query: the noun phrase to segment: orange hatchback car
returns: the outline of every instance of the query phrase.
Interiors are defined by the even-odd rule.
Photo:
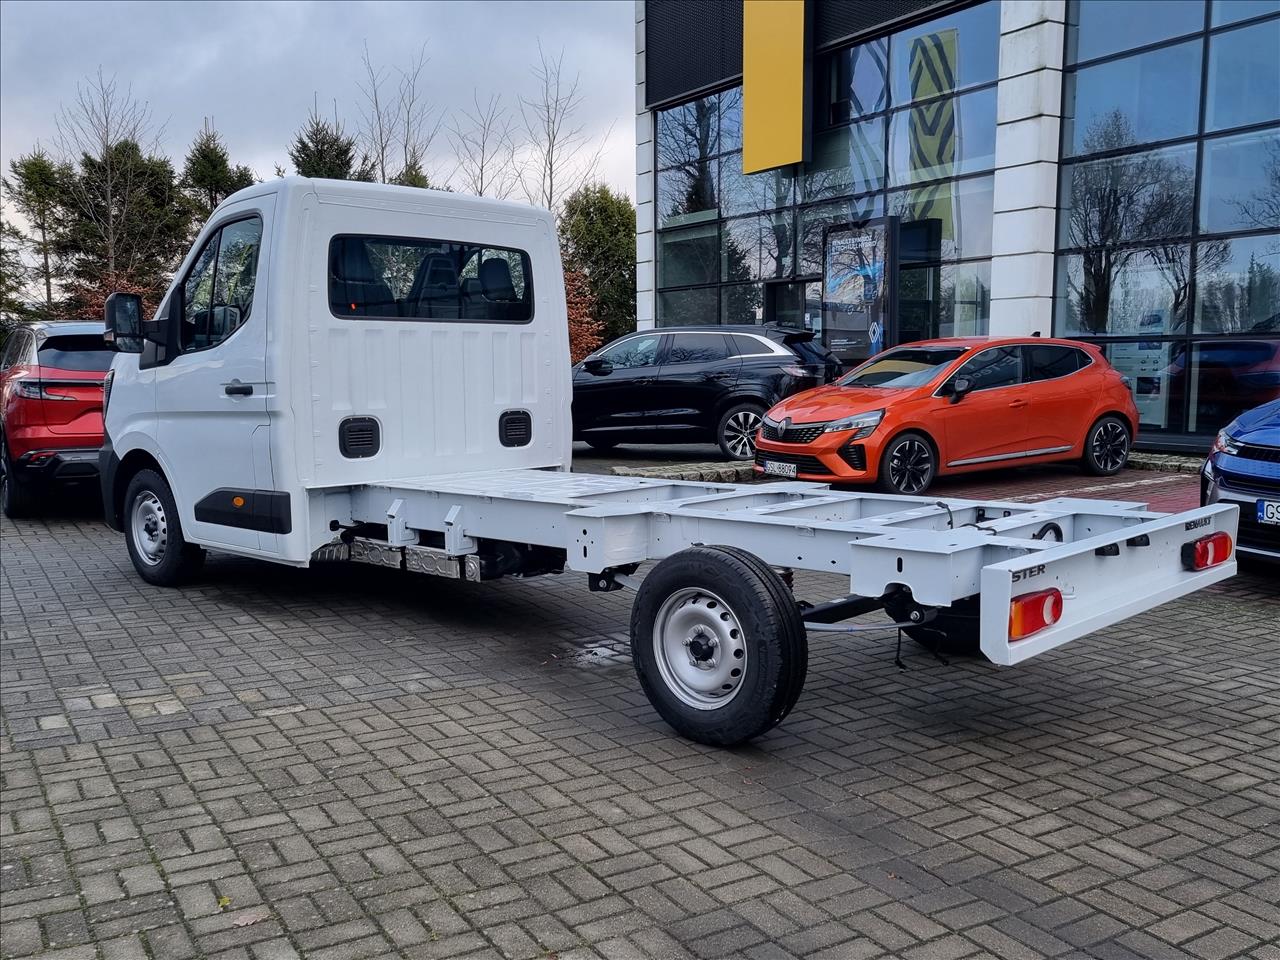
[[[874,483],[889,493],[923,494],[937,475],[1075,459],[1094,475],[1113,475],[1125,465],[1138,423],[1138,412],[1126,382],[1093,345],[1057,339],[977,337],[916,342],[880,353],[832,384],[794,395],[768,410],[757,439],[755,471],[774,476],[842,483]]]

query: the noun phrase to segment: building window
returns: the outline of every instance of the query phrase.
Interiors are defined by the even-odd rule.
[[[1275,0],[1176,0],[1160,4],[1158,17],[1144,0],[1073,0],[1068,7],[1068,62],[1065,75],[1055,318],[1056,334],[1098,341],[1133,388],[1144,434],[1212,434],[1242,410],[1280,396],[1280,125],[1280,3]]]
[[[1155,8],[1149,0],[1075,0],[1068,5],[1067,46],[1068,63],[1079,63],[1202,31],[1204,24],[1205,0],[1164,0]]]
[[[1087,67],[1068,75],[1066,101],[1072,111],[1064,120],[1064,155],[1072,156],[1195,135],[1198,126],[1201,42],[1196,40]]]
[[[741,88],[728,89],[658,112],[655,151],[659,324],[775,322],[818,327],[822,324],[822,274],[825,239],[832,229],[863,227],[887,214],[899,218],[903,266],[897,278],[899,301],[911,303],[911,320],[902,322],[902,336],[986,333],[988,317],[1000,4],[990,0],[896,33],[823,54],[815,65],[812,158],[806,165],[745,175],[741,155]]]

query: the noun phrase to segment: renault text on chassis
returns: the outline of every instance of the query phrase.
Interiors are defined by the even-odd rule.
[[[570,474],[571,389],[564,286],[551,214],[520,205],[411,188],[290,178],[255,185],[221,203],[195,242],[154,318],[144,320],[138,299],[117,293],[107,303],[107,335],[119,352],[108,380],[105,445],[99,461],[107,519],[123,534],[134,567],[151,584],[176,585],[196,575],[207,549],[300,566],[317,561],[354,561],[472,581],[576,571],[592,590],[636,589],[630,628],[635,668],[652,705],[680,734],[712,744],[733,744],[767,731],[793,708],[804,684],[808,631],[856,632],[851,617],[882,611],[917,642],[980,653],[996,664],[1013,664],[1233,574],[1237,508],[1223,503],[1169,516],[1136,503],[1065,499],[1033,504],[836,492],[816,483],[706,484]],[[793,568],[848,576],[848,596],[816,605],[796,601],[785,574]]]

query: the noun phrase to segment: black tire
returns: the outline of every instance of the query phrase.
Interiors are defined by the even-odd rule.
[[[38,503],[36,492],[28,481],[18,475],[14,469],[7,445],[4,441],[0,439],[0,508],[8,519],[23,519],[35,513]]]
[[[183,536],[176,506],[170,487],[164,477],[154,470],[143,469],[131,478],[125,493],[122,519],[128,552],[138,574],[149,583],[160,586],[176,586],[195,578],[206,558],[203,548],[186,542]]]
[[[935,447],[927,436],[919,432],[907,431],[893,438],[882,453],[876,485],[881,490],[892,494],[905,495],[923,495],[937,476],[938,458]]]
[[[903,628],[903,632],[912,640],[929,650],[937,653],[954,656],[980,656],[980,609],[978,597],[968,597],[953,603],[950,607],[939,610],[934,620],[924,625]]]
[[[1111,476],[1120,472],[1127,463],[1131,442],[1131,432],[1127,423],[1119,416],[1109,415],[1101,418],[1090,428],[1085,440],[1082,462],[1085,470],[1094,476]]]
[[[747,402],[736,404],[725,411],[718,421],[716,432],[716,440],[724,456],[728,459],[738,461],[747,461],[755,458],[755,438],[765,411],[761,404]]]
[[[733,746],[763,734],[784,719],[800,697],[807,669],[807,638],[798,607],[786,584],[765,562],[744,551],[719,545],[687,548],[660,562],[642,583],[632,609],[631,638],[633,662],[643,690],[661,717],[683,737],[708,745]],[[654,642],[660,615],[668,625],[683,612],[693,620],[675,621],[691,628],[701,649],[684,644],[677,658],[687,657],[690,666],[704,653],[708,682],[726,680],[732,691],[695,690],[682,684],[668,654],[683,628],[668,631],[668,645]],[[735,678],[717,672],[718,655],[725,657],[724,665],[744,664]],[[716,631],[723,631],[724,645],[706,647]],[[697,674],[679,663],[678,670]]]
[[[619,444],[619,440],[596,438],[589,438],[584,441],[593,449],[600,451],[606,451],[611,450]]]

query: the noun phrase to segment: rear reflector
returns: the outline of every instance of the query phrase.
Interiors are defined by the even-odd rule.
[[[1231,558],[1233,547],[1232,537],[1227,532],[1217,532],[1183,545],[1181,551],[1182,562],[1186,569],[1196,571],[1207,569],[1219,565]]]
[[[1063,598],[1061,592],[1055,588],[1022,595],[1012,599],[1010,606],[1009,629],[1008,634],[1011,641],[1020,640],[1056,623],[1061,617],[1063,610]]]

